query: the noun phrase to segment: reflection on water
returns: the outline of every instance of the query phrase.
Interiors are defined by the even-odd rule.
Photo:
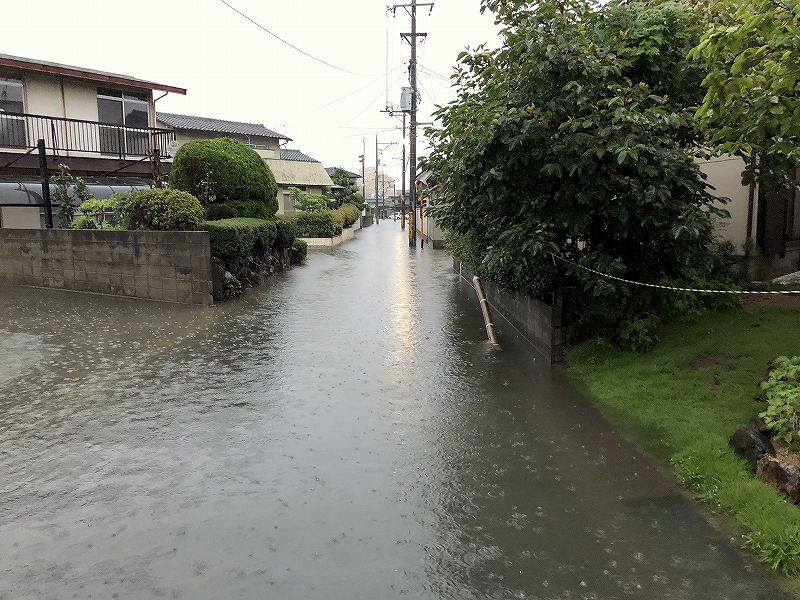
[[[678,492],[553,374],[532,369],[530,358],[510,348],[497,355],[487,344],[477,303],[461,289],[443,252],[411,250],[393,223],[362,231],[357,239],[331,252],[312,252],[309,263],[224,306],[197,308],[38,290],[3,289],[0,298],[0,598],[278,598],[283,599],[482,598],[778,598],[772,579],[737,553],[726,539],[712,531]]]

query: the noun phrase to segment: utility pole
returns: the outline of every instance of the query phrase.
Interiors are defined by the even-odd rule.
[[[406,185],[406,114],[403,112],[403,137],[402,160],[402,185],[401,208],[401,230],[405,230],[405,224],[406,220],[405,217]]]
[[[379,220],[378,193],[378,177],[380,161],[379,162],[379,157],[378,136],[376,136],[375,141],[375,223],[378,224]]]
[[[362,190],[362,198],[364,199],[366,198],[365,193],[365,154],[361,154],[359,158],[361,165]]]
[[[417,164],[417,107],[419,94],[417,87],[417,40],[421,37],[427,37],[427,33],[418,33],[417,28],[417,7],[428,7],[430,12],[433,8],[433,3],[420,3],[415,0],[411,0],[410,4],[398,4],[393,7],[393,12],[398,8],[405,8],[411,18],[411,32],[402,34],[401,37],[407,40],[411,48],[411,56],[409,66],[409,78],[411,86],[410,127],[409,136],[410,140],[409,165],[409,188],[411,211],[414,217],[409,223],[409,247],[416,247],[417,233],[417,193],[416,186]]]

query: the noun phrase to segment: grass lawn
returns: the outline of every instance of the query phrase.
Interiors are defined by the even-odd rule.
[[[568,354],[568,374],[602,410],[606,416],[626,437],[657,457],[669,462],[679,482],[701,502],[716,512],[729,515],[742,534],[742,544],[768,566],[787,575],[795,592],[800,591],[800,509],[753,476],[746,465],[735,456],[728,445],[728,439],[735,430],[756,416],[763,405],[752,400],[759,393],[758,385],[765,376],[768,362],[778,355],[800,355],[800,312],[774,308],[749,310],[735,309],[704,314],[695,322],[665,324],[659,332],[662,341],[648,354],[636,354],[590,342],[574,347]]]

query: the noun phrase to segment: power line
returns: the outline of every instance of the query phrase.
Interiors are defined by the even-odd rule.
[[[425,72],[430,75],[438,78],[448,82],[452,82],[452,79],[441,74],[419,63],[419,67]]]
[[[377,102],[384,93],[382,89],[381,92],[373,99],[357,114],[341,126],[343,128],[347,125],[361,116],[371,107]],[[402,72],[401,75],[396,78],[395,82],[399,81],[402,77]]]
[[[305,56],[336,70],[350,74],[360,76],[366,76],[365,74],[352,71],[335,65],[313,55],[305,51],[274,33],[253,19],[230,4],[225,0],[219,0],[225,5],[245,19],[255,25],[274,38]]]
[[[403,67],[403,65],[400,65],[382,74],[363,86],[347,94],[329,102],[313,110],[313,112],[317,112],[351,96],[363,90],[377,82],[384,77]]]

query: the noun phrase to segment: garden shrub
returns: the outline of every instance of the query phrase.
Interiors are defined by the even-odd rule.
[[[276,235],[274,245],[277,250],[285,250],[292,247],[298,232],[298,225],[295,219],[281,217],[276,220]]]
[[[341,234],[343,226],[343,222],[340,217],[335,211],[325,210],[320,212],[308,213],[301,213],[296,218],[298,229],[298,236],[312,238],[316,237],[323,238],[328,238],[337,236]]]
[[[213,221],[207,221],[202,224],[203,229],[210,232],[211,254],[228,263],[243,259],[252,254],[263,255],[272,245],[275,239],[276,231],[276,226],[274,222],[247,218],[236,218]]]
[[[800,451],[800,355],[790,358],[783,356],[775,358],[774,365],[767,378],[761,385],[767,404],[767,409],[758,416],[763,418],[768,428],[772,430],[776,438],[783,441],[794,451]]]
[[[234,218],[239,216],[236,210],[226,203],[213,203],[205,210],[205,216],[206,220],[211,221]]]
[[[655,315],[651,314],[632,321],[622,328],[619,333],[619,343],[622,348],[634,352],[649,352],[660,340],[656,332],[661,320]]]
[[[117,214],[122,226],[127,229],[168,230],[198,230],[203,220],[203,209],[198,199],[187,192],[171,189],[153,189],[129,192],[115,197]]]
[[[192,141],[185,144],[177,151],[170,172],[170,186],[191,193],[207,202],[223,202],[249,199],[265,205],[266,215],[270,219],[277,211],[277,184],[271,171],[259,154],[239,141],[229,138],[216,138],[216,139]]]
[[[334,211],[342,220],[344,228],[348,228],[358,221],[361,215],[361,211],[355,206],[347,203],[342,205]]]
[[[117,199],[113,198],[106,199],[91,199],[84,202],[77,208],[82,214],[71,222],[71,228],[78,229],[113,229],[114,227],[112,223],[106,220],[107,212],[116,210],[117,206]]]
[[[243,286],[241,282],[235,277],[227,277],[223,284],[223,298],[227,300],[242,295],[243,291]]]
[[[297,263],[304,263],[307,258],[308,249],[308,245],[306,241],[299,239],[295,239],[292,246],[297,255]]]
[[[225,202],[225,205],[231,208],[234,213],[233,217],[255,218],[260,219],[269,220],[273,219],[275,212],[271,212],[267,205],[257,200],[230,200]]]

